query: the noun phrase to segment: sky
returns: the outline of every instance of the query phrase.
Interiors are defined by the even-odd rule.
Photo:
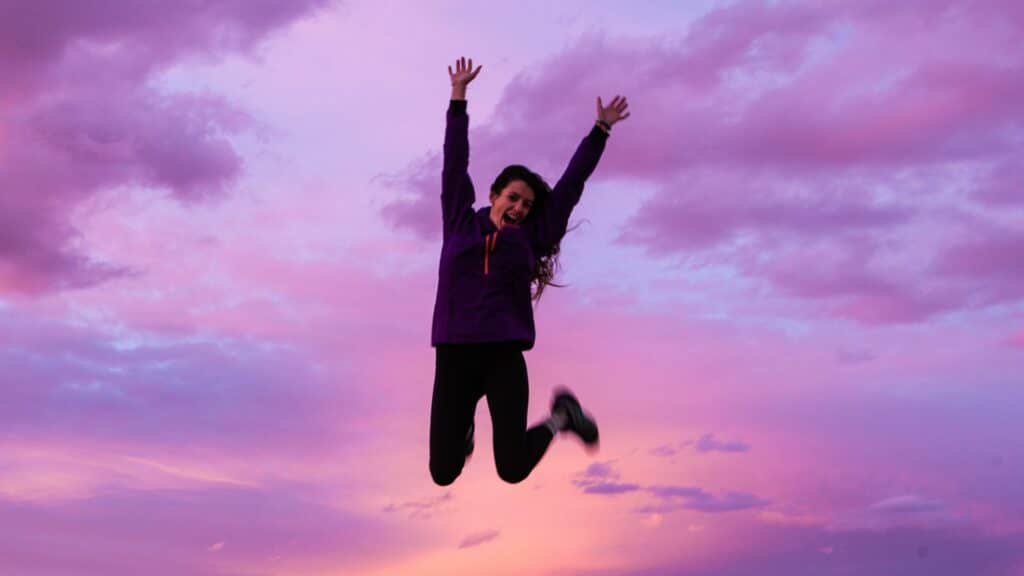
[[[201,0],[176,5],[144,0],[0,0],[0,542],[0,573],[16,575],[167,575],[234,576],[435,574],[1021,576],[1024,570],[1024,265],[1024,4],[1011,0],[516,2],[320,0]],[[531,422],[545,418],[554,388],[570,386],[601,425],[601,448],[590,452],[570,436],[559,437],[526,482],[507,485],[495,473],[486,403],[477,406],[477,451],[453,486],[434,486],[426,462],[434,358],[430,329],[441,243],[439,193],[449,66],[465,55],[483,68],[468,90],[472,175],[479,197],[504,165],[521,162],[554,182],[595,119],[595,100],[626,95],[631,116],[615,126],[563,239],[558,282],[536,306],[537,343],[528,353]]]

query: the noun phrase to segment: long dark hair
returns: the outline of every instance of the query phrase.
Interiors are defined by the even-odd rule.
[[[551,192],[551,188],[543,178],[526,167],[516,164],[505,167],[490,186],[491,196],[500,194],[511,181],[518,180],[523,181],[533,190],[535,197],[529,213],[527,219],[534,219],[545,212]],[[531,274],[531,283],[536,286],[532,298],[535,302],[539,300],[546,286],[565,287],[553,281],[559,267],[558,258],[560,247],[560,241],[544,248],[544,252],[535,254],[536,261],[535,266]]]

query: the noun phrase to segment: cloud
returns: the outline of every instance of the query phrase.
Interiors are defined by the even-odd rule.
[[[577,478],[582,481],[587,481],[605,479],[614,479],[619,477],[619,473],[612,467],[614,460],[603,462],[596,462],[591,464],[582,472],[577,474]]]
[[[700,437],[697,441],[695,447],[696,451],[703,453],[715,451],[720,452],[745,452],[749,451],[750,446],[744,442],[738,441],[720,441],[715,439],[713,434],[707,433]]]
[[[1007,343],[1012,347],[1024,349],[1024,330],[1015,333],[1010,336]]]
[[[742,441],[722,441],[715,438],[713,433],[706,433],[696,440],[690,440],[673,445],[662,445],[655,448],[649,452],[656,457],[665,458],[672,457],[682,450],[691,446],[698,452],[704,453],[711,452],[729,452],[736,453],[749,451],[750,446]]]
[[[649,493],[661,501],[657,504],[641,506],[634,511],[641,514],[662,514],[685,509],[689,509],[709,513],[727,512],[762,507],[769,503],[753,495],[739,492],[727,492],[718,498],[698,487],[666,485],[645,485],[617,482],[621,474],[613,469],[610,461],[591,464],[587,469],[577,474],[572,483],[581,489],[584,494],[611,496],[640,492]]]
[[[971,286],[968,302],[975,306],[985,306],[1024,299],[1024,275],[1020,271],[1019,255],[1024,251],[1024,234],[1018,230],[1007,230],[993,227],[982,231],[973,238],[953,244],[939,254],[931,267],[934,273],[952,281],[957,281]]]
[[[16,311],[0,310],[0,320],[6,328],[0,335],[0,373],[7,375],[0,385],[5,397],[0,412],[6,431],[15,438],[109,442],[116,441],[151,447],[197,444],[237,453],[255,449],[284,448],[290,453],[314,450],[338,439],[338,411],[357,410],[360,394],[350,386],[344,404],[336,401],[337,383],[325,387],[323,375],[314,370],[307,353],[269,341],[254,342],[232,337],[148,338],[144,334],[122,335],[97,329],[44,321]]]
[[[80,6],[45,0],[36,3],[4,2],[4,18],[0,25],[0,65],[6,72],[0,80],[0,165],[7,167],[0,175],[0,293],[36,293],[89,286],[134,272],[120,265],[93,260],[74,246],[78,232],[69,224],[69,215],[80,203],[101,191],[122,187],[140,187],[190,203],[225,195],[242,171],[242,159],[228,137],[250,127],[255,121],[227,101],[205,93],[168,93],[157,87],[159,73],[188,58],[218,59],[228,54],[247,53],[272,32],[324,5],[325,0],[305,0],[293,3],[216,1],[170,12],[153,3],[101,0]]]
[[[1024,162],[1017,158],[1003,160],[993,165],[988,174],[977,181],[972,196],[983,203],[996,207],[1011,207],[1024,204]]]
[[[719,513],[761,508],[770,502],[748,493],[728,491],[717,497],[697,487],[660,485],[647,487],[645,490],[660,499],[662,503],[636,509],[640,513],[666,513],[682,509],[686,509],[709,513]]]
[[[914,527],[928,529],[937,529],[965,524],[967,519],[956,513],[942,501],[917,494],[907,494],[884,499],[871,504],[864,509],[851,511],[840,514],[827,526],[831,530],[866,530],[882,531],[902,527]]]
[[[585,486],[583,492],[587,494],[594,494],[611,495],[635,492],[641,489],[640,485],[629,483],[601,482],[597,482]]]
[[[912,494],[912,495],[899,496],[886,499],[870,505],[868,509],[887,515],[899,515],[934,512],[942,509],[943,505],[939,501]]]
[[[590,465],[583,471],[577,474],[572,483],[583,490],[584,494],[615,495],[638,491],[642,488],[636,484],[615,482],[621,476],[612,466],[613,461],[597,462]]]
[[[408,501],[397,504],[390,504],[383,508],[383,511],[389,513],[410,510],[409,518],[427,519],[431,518],[435,511],[439,509],[452,500],[453,496],[451,492],[446,492],[439,496],[416,501]]]
[[[494,540],[500,535],[500,531],[496,530],[488,530],[485,531],[474,533],[467,536],[459,543],[458,548],[461,549],[475,547]]]
[[[657,457],[666,458],[673,456],[678,453],[678,449],[672,446],[668,445],[661,445],[657,447],[650,450],[650,454]]]

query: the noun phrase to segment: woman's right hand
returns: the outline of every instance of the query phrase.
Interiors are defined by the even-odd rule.
[[[456,61],[456,69],[453,73],[451,65],[447,66],[453,88],[464,88],[477,76],[483,65],[477,67],[475,71],[473,70],[472,59],[468,59],[468,66],[465,56]]]

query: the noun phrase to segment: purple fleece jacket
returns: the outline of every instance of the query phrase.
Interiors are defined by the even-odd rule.
[[[489,217],[490,205],[474,210],[475,192],[468,173],[469,151],[466,100],[452,100],[447,111],[442,187],[443,243],[440,256],[438,285],[433,317],[431,345],[509,341],[519,343],[524,351],[531,349],[536,341],[530,286],[536,256],[559,241],[565,234],[571,212],[581,197],[585,182],[596,167],[605,146],[608,135],[596,126],[581,142],[564,173],[553,188],[545,209],[532,211],[521,225],[505,225],[499,232]]]

